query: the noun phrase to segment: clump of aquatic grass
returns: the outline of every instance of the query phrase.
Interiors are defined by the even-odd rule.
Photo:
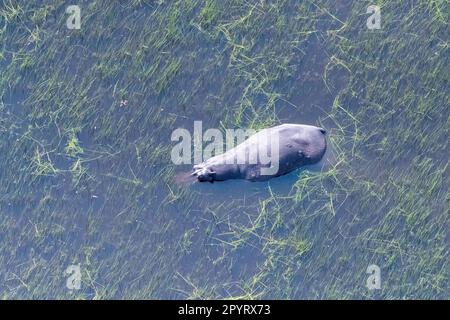
[[[65,153],[70,157],[74,158],[78,156],[83,154],[84,152],[83,148],[80,145],[77,135],[77,130],[74,130],[74,129],[69,131],[66,147],[64,149]]]
[[[34,154],[33,158],[31,159],[31,163],[33,170],[33,174],[36,176],[52,176],[56,175],[59,171],[53,164],[48,152],[41,150],[37,147]]]
[[[3,4],[3,8],[1,9],[0,10],[0,15],[4,20],[7,24],[12,22],[24,12],[23,8],[18,4],[14,2],[11,0],[5,0]]]

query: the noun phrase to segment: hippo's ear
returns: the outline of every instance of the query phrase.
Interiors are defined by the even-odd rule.
[[[211,183],[213,183],[215,179],[216,175],[216,172],[214,170],[210,170],[210,174],[209,175],[211,179],[210,180]]]

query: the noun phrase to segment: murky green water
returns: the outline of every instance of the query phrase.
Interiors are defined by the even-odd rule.
[[[0,298],[244,298],[308,299],[449,298],[449,171],[448,167],[450,118],[449,63],[449,5],[444,1],[394,1],[375,3],[367,1],[135,1],[77,1],[81,9],[81,30],[69,30],[66,26],[68,1],[18,1],[0,1]],[[319,125],[327,129],[328,151],[321,164],[261,184],[239,181],[185,185],[174,182],[177,173],[190,170],[191,166],[176,166],[170,161],[171,133],[177,128],[193,129],[194,121],[202,121],[204,129],[249,128],[257,129],[286,122]],[[366,8],[373,3],[381,6],[381,30],[368,30]],[[68,290],[65,269],[72,264],[81,269],[81,289]],[[380,266],[381,289],[367,289],[368,265]]]

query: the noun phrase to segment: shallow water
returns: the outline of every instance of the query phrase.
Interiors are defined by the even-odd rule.
[[[167,2],[124,2],[119,5],[106,1],[81,1],[83,23],[80,31],[65,28],[65,1],[16,1],[12,7],[0,4],[1,53],[0,66],[0,275],[0,298],[226,298],[233,297],[290,299],[357,298],[446,298],[449,291],[449,209],[448,140],[450,115],[447,66],[449,59],[445,4],[438,10],[417,2],[410,6],[397,0],[383,6],[383,28],[375,31],[366,30],[366,3],[351,1],[323,1],[311,3],[266,1],[254,5],[240,1],[211,1],[212,9],[206,11],[204,2],[194,0]],[[170,160],[171,134],[177,127],[192,130],[194,121],[203,121],[203,128],[261,128],[283,123],[303,123],[327,128],[328,150],[321,163],[266,182],[228,181],[217,183],[176,184],[176,173],[190,171],[190,166],[175,166]],[[382,268],[382,290],[368,290],[366,268],[373,263]],[[80,290],[68,290],[66,268],[73,264],[81,267],[82,283]]]

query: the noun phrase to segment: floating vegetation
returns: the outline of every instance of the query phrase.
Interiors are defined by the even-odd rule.
[[[67,1],[0,0],[0,240],[0,298],[102,299],[106,298],[351,299],[449,298],[450,190],[449,163],[450,110],[449,69],[449,4],[445,1],[383,1],[381,9],[381,29],[367,29],[367,11],[370,1],[218,0],[131,1],[81,0],[81,29],[67,29]],[[176,166],[170,161],[171,133],[177,128],[192,130],[193,121],[203,121],[204,128],[262,128],[288,122],[318,125],[327,129],[329,155],[319,170],[308,169],[263,183],[230,182],[187,186],[175,184],[174,175],[190,168]],[[72,265],[81,266],[81,289],[68,290],[66,269]],[[366,288],[369,265],[380,266],[382,285],[378,291]]]

